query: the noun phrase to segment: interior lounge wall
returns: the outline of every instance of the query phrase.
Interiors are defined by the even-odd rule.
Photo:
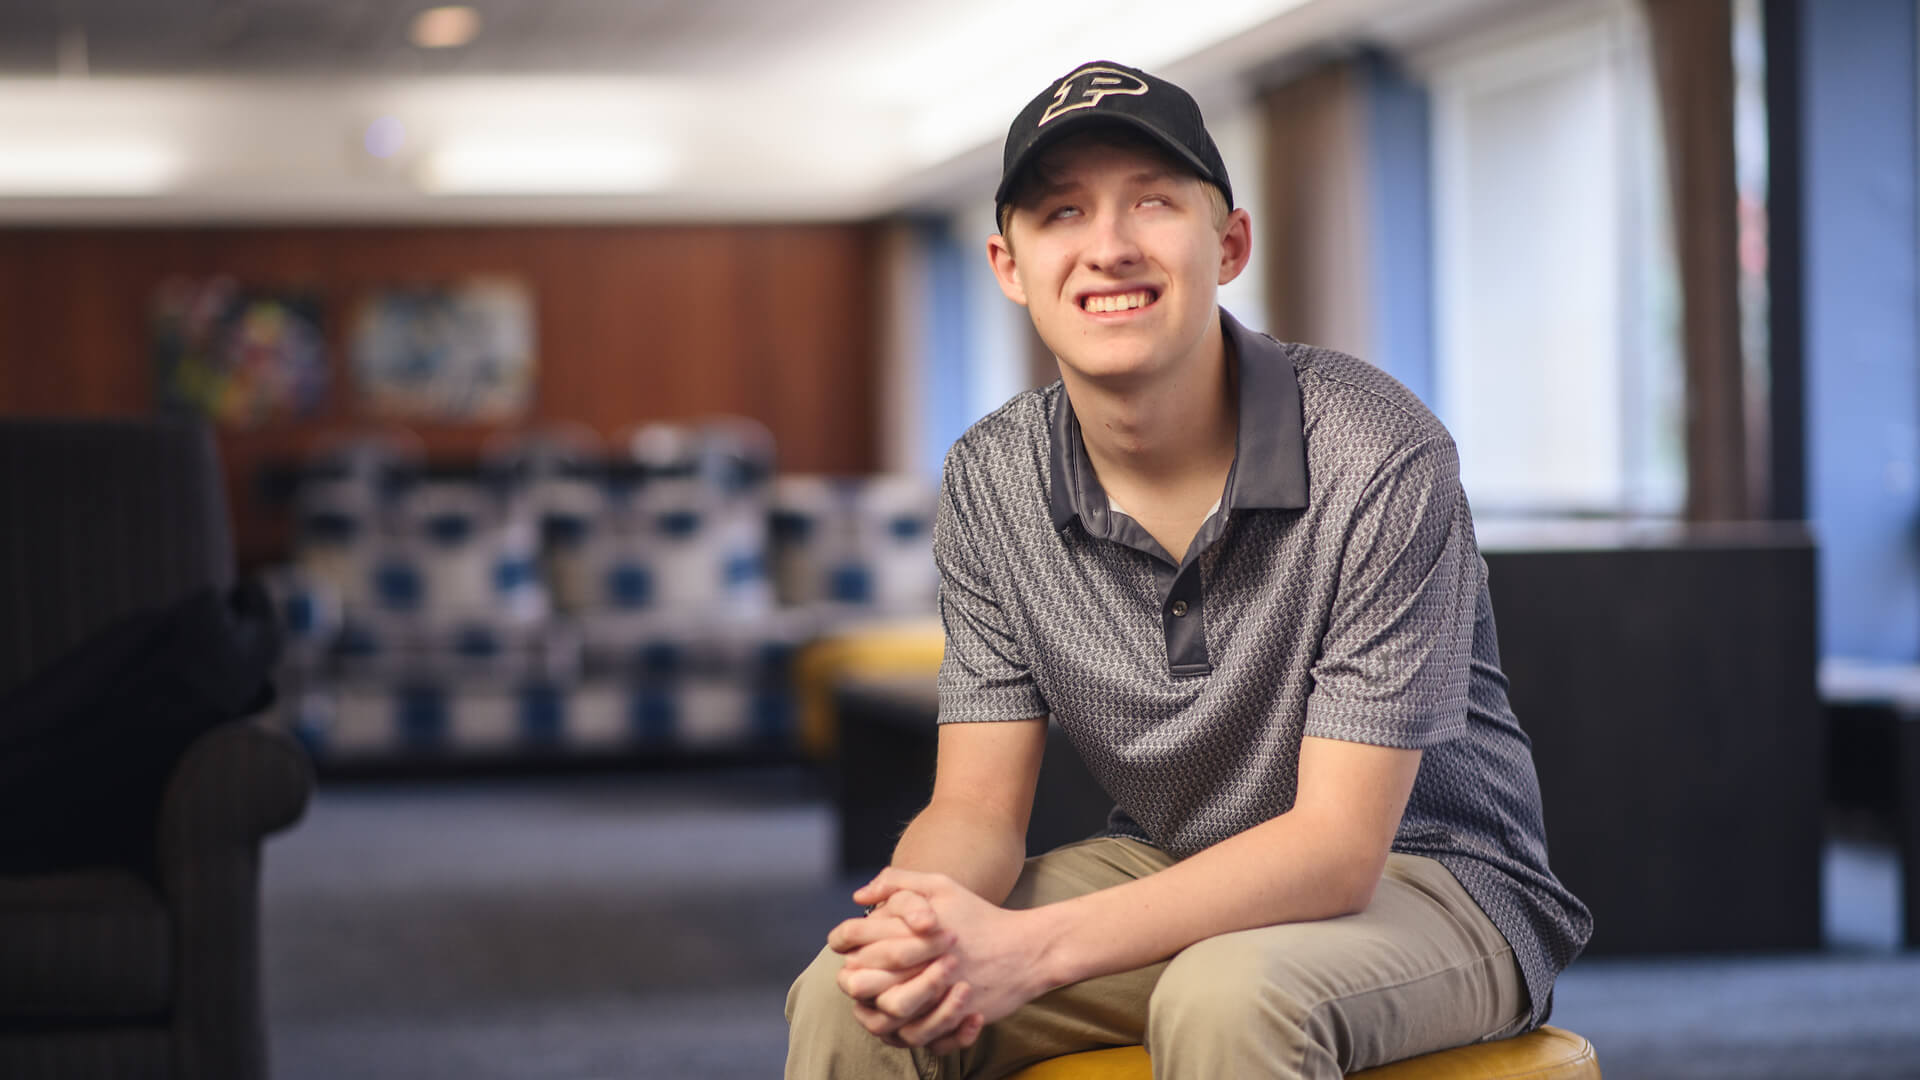
[[[332,378],[327,404],[313,419],[220,433],[241,563],[252,566],[281,556],[287,541],[285,518],[258,498],[255,481],[262,466],[292,459],[327,435],[359,426],[348,377],[352,307],[366,288],[445,281],[476,274],[514,275],[528,282],[535,298],[539,368],[528,422],[581,421],[607,437],[642,421],[735,412],[759,420],[775,435],[782,471],[848,473],[877,467],[874,230],[866,226],[601,227],[0,229],[0,415],[145,415],[155,407],[148,307],[158,284],[170,275],[231,275],[246,285],[312,288],[322,296]],[[499,425],[414,424],[434,461],[470,460]]]

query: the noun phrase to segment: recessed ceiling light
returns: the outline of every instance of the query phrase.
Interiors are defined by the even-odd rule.
[[[411,39],[416,46],[432,49],[461,47],[469,43],[478,35],[481,18],[476,10],[466,6],[454,5],[430,8],[417,15],[412,24]]]

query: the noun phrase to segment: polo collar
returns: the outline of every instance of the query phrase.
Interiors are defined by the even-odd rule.
[[[1238,364],[1238,417],[1235,460],[1229,474],[1222,507],[1232,510],[1306,508],[1308,501],[1302,403],[1294,368],[1286,348],[1267,335],[1247,330],[1223,308],[1219,311],[1228,358]],[[1080,518],[1091,534],[1108,535],[1110,502],[1091,465],[1079,425],[1064,385],[1051,420],[1051,518],[1057,530]]]

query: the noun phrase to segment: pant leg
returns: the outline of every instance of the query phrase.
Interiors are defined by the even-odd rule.
[[[1144,1038],[1148,999],[1164,964],[1089,980],[1050,992],[985,1029],[973,1047],[944,1056],[887,1047],[854,1021],[850,1003],[835,982],[843,959],[824,949],[790,989],[785,1010],[790,1027],[787,1080],[994,1080],[1042,1059],[1082,1050],[1138,1043]],[[1137,841],[1105,838],[1068,845],[1028,860],[1004,907],[1020,909],[1042,906],[1116,885],[1163,869],[1174,861],[1163,852]]]
[[[911,1052],[886,1045],[858,1024],[853,1015],[850,1001],[835,982],[844,960],[841,955],[824,947],[791,986],[784,1011],[789,1025],[789,1050],[784,1073],[786,1080],[924,1080]]]
[[[1151,997],[1147,1038],[1156,1080],[1198,1080],[1225,1077],[1259,1077],[1337,1080],[1345,1073],[1521,1030],[1529,1015],[1527,995],[1509,945],[1449,872],[1432,859],[1393,853],[1370,906],[1359,914],[1318,922],[1287,924],[1221,935],[1192,945],[1169,962]]]

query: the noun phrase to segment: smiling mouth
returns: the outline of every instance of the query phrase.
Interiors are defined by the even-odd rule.
[[[1080,305],[1084,310],[1093,313],[1106,313],[1126,311],[1146,307],[1157,300],[1159,293],[1149,288],[1122,293],[1090,295],[1082,298]]]

